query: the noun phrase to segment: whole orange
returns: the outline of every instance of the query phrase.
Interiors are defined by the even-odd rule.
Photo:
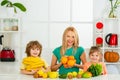
[[[64,64],[66,64],[68,60],[69,59],[65,56],[64,56],[61,58],[61,62]]]
[[[68,60],[74,60],[75,59],[74,56],[68,56]]]
[[[76,60],[69,60],[67,63],[67,65],[72,67],[73,65],[74,67],[75,61]]]
[[[64,67],[67,68],[68,68],[68,65],[67,64],[63,64]]]

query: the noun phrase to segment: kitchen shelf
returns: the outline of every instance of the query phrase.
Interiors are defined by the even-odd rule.
[[[21,23],[21,19],[18,17],[0,17],[0,35],[3,35],[2,40],[2,46],[4,47],[0,48],[0,50],[1,52],[3,48],[7,47],[11,50],[15,50],[14,51],[15,56],[14,54],[15,59],[15,62],[20,60],[21,50],[22,52],[21,41],[21,32],[22,34],[21,26],[22,28]],[[7,62],[9,62],[8,60]]]
[[[19,33],[21,31],[0,31],[0,33]]]
[[[120,27],[119,29],[120,25],[119,22],[120,24],[120,19],[118,18],[100,18],[98,19],[94,19],[94,23],[93,34],[93,45],[99,46],[101,48],[103,56],[103,62],[105,62],[105,64],[111,64],[120,65],[120,61],[116,62],[106,62],[104,58],[104,54],[106,51],[117,52],[120,56],[120,37],[119,39],[120,35]],[[116,37],[117,40],[114,42],[117,44],[112,44],[112,45],[107,43],[105,39],[105,38],[109,41],[110,44],[110,36],[109,36],[106,38],[106,36],[111,33],[117,35],[117,39]],[[103,41],[102,43],[101,41],[101,45],[98,45],[97,40],[98,37],[101,37]],[[98,31],[101,26],[102,26],[101,31],[102,29],[102,32]],[[99,22],[99,26],[98,24]]]
[[[120,49],[120,47],[103,47],[105,48],[101,47],[101,49],[105,49],[114,50]]]
[[[120,65],[120,61],[116,62],[108,62],[104,61],[106,65],[107,64],[112,64],[117,65],[115,64]]]

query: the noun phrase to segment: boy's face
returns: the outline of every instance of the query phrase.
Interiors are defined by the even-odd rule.
[[[72,47],[75,41],[75,35],[72,31],[68,31],[68,34],[67,32],[66,37],[67,47]]]
[[[38,57],[38,56],[40,53],[40,49],[38,48],[31,48],[30,51],[30,55],[34,57]]]
[[[101,55],[97,52],[95,52],[89,55],[91,62],[99,62],[100,56]]]

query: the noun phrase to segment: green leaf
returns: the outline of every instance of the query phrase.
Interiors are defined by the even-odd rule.
[[[110,0],[108,1],[112,1],[114,0]]]
[[[93,77],[96,76],[101,75],[102,71],[102,65],[100,64],[93,65],[93,63],[88,69],[87,71],[91,72]]]
[[[13,5],[11,1],[5,0],[1,2],[1,6],[5,6],[6,4],[6,7],[13,7]]]
[[[1,2],[1,6],[3,6],[9,3],[9,1],[5,0]]]
[[[119,6],[120,2],[117,2],[117,6],[118,4]]]
[[[23,4],[19,3],[14,3],[13,5],[20,9],[21,11],[25,12],[26,10],[25,6]]]
[[[14,12],[17,13],[17,11],[15,7],[14,8]]]

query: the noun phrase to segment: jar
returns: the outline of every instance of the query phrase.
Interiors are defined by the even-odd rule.
[[[3,22],[4,26],[3,30],[6,31],[10,31],[11,29],[10,23],[10,19],[6,18],[8,19],[4,19]]]
[[[18,19],[14,19],[13,21],[12,30],[13,31],[18,31]]]
[[[103,38],[99,36],[97,37],[96,38],[96,46],[101,47],[103,46]]]
[[[103,31],[103,23],[99,21],[99,22],[96,23],[96,32],[98,33],[102,33]]]

